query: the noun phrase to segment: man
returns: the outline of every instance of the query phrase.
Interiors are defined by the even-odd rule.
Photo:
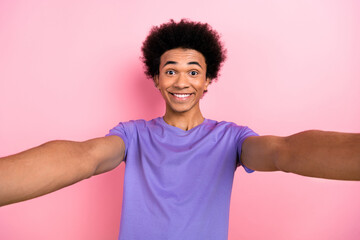
[[[122,216],[119,239],[227,239],[229,215],[229,207],[233,176],[237,167],[242,165],[247,172],[258,171],[284,171],[314,177],[349,180],[360,180],[360,134],[314,131],[303,132],[286,137],[268,136],[259,136],[249,128],[226,122],[219,122],[204,118],[200,110],[199,102],[211,82],[218,77],[218,73],[226,54],[218,35],[209,25],[183,20],[178,23],[171,21],[158,27],[154,27],[145,41],[142,48],[147,75],[151,77],[165,100],[166,111],[164,116],[149,121],[139,120],[120,123],[105,137],[93,139],[83,142],[53,141],[15,155],[0,159],[0,205],[4,205],[30,199],[59,189],[95,175],[109,171],[119,165],[123,160],[126,162]]]

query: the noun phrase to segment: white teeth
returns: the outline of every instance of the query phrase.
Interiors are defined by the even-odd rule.
[[[189,94],[172,94],[175,96],[181,98],[185,98],[191,95]]]

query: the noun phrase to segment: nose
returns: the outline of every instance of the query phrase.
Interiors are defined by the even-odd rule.
[[[174,83],[174,85],[173,86],[178,89],[182,89],[190,87],[189,86],[189,81],[186,75],[187,74],[182,73],[178,75],[178,77]]]

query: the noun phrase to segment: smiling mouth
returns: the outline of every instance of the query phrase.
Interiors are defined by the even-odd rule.
[[[193,93],[174,93],[168,92],[175,97],[177,99],[181,100],[185,100],[189,98]]]
[[[173,95],[180,98],[185,98],[191,95],[191,93],[182,94],[172,93],[171,94]]]

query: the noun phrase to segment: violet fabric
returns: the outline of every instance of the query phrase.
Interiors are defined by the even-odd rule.
[[[203,123],[188,131],[183,130],[167,124],[161,117],[149,121],[141,120],[122,122],[110,131],[109,135],[116,135],[122,138],[126,145],[124,188],[123,201],[119,240],[197,240],[201,239],[214,240],[226,240],[228,236],[229,210],[232,185],[235,171],[240,164],[239,157],[243,141],[250,136],[257,136],[257,134],[247,127],[239,126],[230,122],[218,122],[213,120],[205,119]],[[244,167],[247,172],[253,171]]]

